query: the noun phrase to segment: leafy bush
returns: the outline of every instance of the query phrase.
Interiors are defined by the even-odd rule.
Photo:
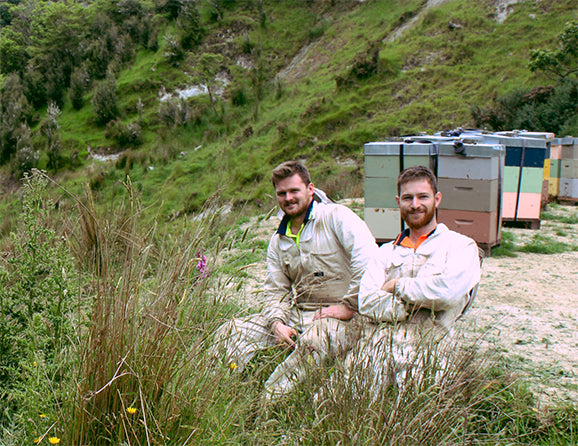
[[[84,104],[84,96],[90,84],[90,76],[85,68],[76,68],[73,72],[71,76],[71,83],[69,93],[70,100],[72,105],[75,110],[80,110]]]
[[[163,38],[166,44],[165,57],[167,61],[171,66],[175,67],[179,66],[180,62],[184,59],[185,53],[182,43],[177,37],[171,34],[165,34]]]
[[[109,79],[99,84],[94,93],[92,104],[97,122],[101,124],[105,124],[119,116],[118,101],[116,91],[116,86],[114,80]]]
[[[231,94],[230,92],[231,98],[231,103],[236,106],[239,107],[245,106],[247,104],[248,100],[247,94],[242,86],[238,86],[238,87],[232,89]]]
[[[21,124],[20,128],[16,136],[17,140],[16,153],[11,163],[11,171],[17,178],[21,178],[24,173],[37,166],[40,157],[39,152],[32,147],[32,141],[31,130],[27,124]]]
[[[73,260],[65,240],[59,237],[51,225],[50,213],[54,203],[46,196],[47,179],[42,173],[35,171],[30,175],[26,175],[20,222],[17,232],[11,233],[12,249],[0,264],[0,385],[3,390],[0,396],[0,423],[5,424],[11,420],[18,420],[25,424],[50,408],[50,400],[61,398],[59,382],[63,381],[68,373],[66,351],[73,341],[75,319],[73,312],[77,299],[73,291],[77,286]]]
[[[517,90],[506,94],[497,98],[492,106],[486,107],[473,107],[472,116],[477,127],[495,130],[524,129],[531,131],[549,131],[558,133],[578,117],[578,79],[567,79],[562,81],[555,87],[537,87],[530,90]]]
[[[0,162],[7,162],[16,150],[18,135],[22,123],[27,123],[30,119],[32,110],[30,104],[25,95],[23,86],[18,75],[12,74],[7,77],[4,82],[0,91]]]
[[[168,100],[160,102],[158,112],[159,119],[164,125],[172,127],[184,125],[190,120],[189,109],[185,100],[181,99],[170,98]]]
[[[141,126],[137,123],[133,122],[126,124],[121,121],[112,120],[107,124],[105,136],[114,140],[120,147],[134,146],[132,147],[142,144],[143,140],[142,141],[143,134]]]

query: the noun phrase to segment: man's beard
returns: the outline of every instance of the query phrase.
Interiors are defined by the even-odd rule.
[[[413,230],[418,230],[427,225],[434,219],[435,215],[435,207],[433,207],[425,210],[425,212],[419,220],[411,220],[410,218],[412,215],[412,211],[402,211],[401,214],[402,218],[408,227]]]

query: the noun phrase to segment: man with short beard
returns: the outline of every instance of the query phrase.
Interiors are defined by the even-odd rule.
[[[293,351],[275,370],[265,384],[266,398],[275,400],[287,394],[306,377],[306,364],[322,365],[326,359],[341,357],[357,343],[361,335],[363,322],[357,311],[359,283],[367,263],[377,252],[375,240],[364,221],[348,208],[330,201],[323,192],[315,188],[305,166],[295,161],[287,161],[273,170],[272,179],[281,213],[281,223],[271,238],[267,254],[267,273],[264,288],[266,302],[262,312],[242,319],[235,319],[219,327],[214,348],[234,371],[242,371],[257,351],[279,345]]]
[[[369,264],[360,284],[359,303],[359,313],[377,322],[366,336],[366,345],[349,358],[349,363],[356,362],[363,369],[375,370],[375,381],[384,384],[390,383],[393,376],[399,380],[406,370],[415,365],[419,349],[431,341],[438,342],[450,332],[454,323],[471,304],[472,292],[478,285],[481,273],[479,248],[471,238],[450,230],[442,223],[438,223],[435,212],[442,199],[434,173],[427,167],[416,166],[405,169],[399,176],[397,182],[398,194],[396,200],[399,206],[401,215],[407,227],[395,240],[380,247],[377,255]],[[377,390],[381,386],[369,386]]]

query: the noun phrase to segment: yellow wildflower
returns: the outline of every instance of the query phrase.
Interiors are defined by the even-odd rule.
[[[41,439],[43,438],[39,437],[35,439],[34,438],[34,443],[37,444],[41,441]]]
[[[231,363],[229,366],[230,370],[234,371],[237,367],[238,367],[236,363]]]
[[[125,410],[127,410],[128,414],[132,415],[136,413],[137,409],[133,407],[129,407]]]
[[[59,444],[61,440],[57,437],[49,437],[48,442],[49,440],[49,443],[54,445],[55,444]]]
[[[41,418],[45,418],[48,416],[45,414],[40,414],[39,417]]]

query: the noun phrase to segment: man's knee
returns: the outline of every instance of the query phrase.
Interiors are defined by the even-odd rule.
[[[359,320],[342,321],[331,318],[316,320],[300,337],[298,343],[299,347],[325,355],[330,355],[336,357],[344,355],[349,350],[355,346],[361,337],[361,326]]]

